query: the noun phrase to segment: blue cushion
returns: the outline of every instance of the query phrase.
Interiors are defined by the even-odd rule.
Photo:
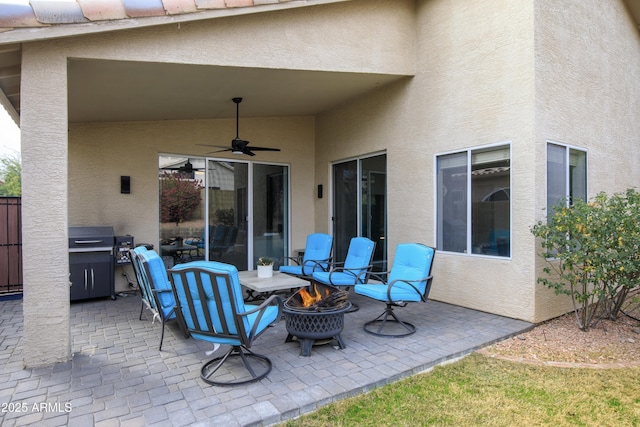
[[[169,281],[164,263],[161,257],[154,251],[147,251],[140,254],[146,268],[145,271],[148,272],[151,286],[154,289],[166,292],[157,292],[156,294],[162,309],[163,315],[167,310],[164,309],[172,310],[175,306],[175,300],[171,289],[171,285]]]
[[[220,296],[222,307],[218,309],[214,296],[214,289],[208,275],[201,275],[205,298],[205,302],[201,301],[197,288],[194,274],[187,274],[188,288],[196,306],[196,319],[192,318],[188,309],[183,310],[183,316],[187,325],[191,329],[197,329],[196,320],[200,329],[207,330],[207,324],[202,307],[203,302],[208,307],[214,332],[221,332],[223,318],[232,334],[239,334],[235,322],[235,314],[232,310],[231,301],[233,300],[240,314],[256,307],[252,305],[245,305],[236,267],[232,265],[213,261],[195,261],[174,266],[173,270],[178,271],[193,268],[198,268],[215,273],[228,274],[232,287],[232,295],[228,294],[224,277],[217,277],[216,291]],[[269,306],[265,311],[256,330],[257,335],[278,318],[278,306]],[[193,333],[194,338],[222,344],[235,345],[241,345],[241,340],[234,338],[212,337]],[[184,288],[179,274],[172,274],[178,296],[182,305],[187,304]],[[250,332],[256,320],[259,313],[255,313],[247,316],[240,316],[245,331]]]
[[[388,298],[388,288],[387,284],[374,284],[356,285],[353,290],[358,294],[366,296],[378,300],[387,302],[396,301],[405,301],[414,302],[421,301],[421,297],[426,293],[427,280],[423,280],[419,282],[404,283],[400,280],[418,280],[427,278],[430,274],[434,253],[434,249],[425,245],[404,243],[398,245],[393,265],[387,283],[391,283],[396,281],[391,288],[391,299]],[[418,288],[418,293],[414,288]]]
[[[325,284],[329,284],[337,286],[352,286],[358,283],[363,283],[367,276],[363,274],[369,268],[375,246],[374,242],[367,238],[363,237],[356,237],[351,239],[346,259],[342,268],[337,270],[345,270],[343,271],[325,272],[323,271],[313,272],[312,277],[315,280]]]
[[[354,292],[360,295],[362,295],[381,301],[389,302],[394,301],[398,301],[417,302],[421,301],[420,295],[413,290],[409,290],[405,288],[397,286],[392,286],[391,301],[387,300],[388,296],[387,293],[389,287],[385,284],[363,284],[354,286]]]
[[[151,309],[157,311],[157,308],[154,297],[152,296],[151,285],[147,276],[143,262],[142,254],[148,251],[145,246],[140,246],[133,249],[134,254],[135,254],[132,258],[132,262],[134,265],[134,271],[136,272],[136,276],[137,280],[145,299],[148,303]]]
[[[315,233],[307,236],[305,251],[301,265],[281,266],[278,271],[290,274],[297,275],[310,276],[315,271],[324,271],[328,269],[328,260],[331,256],[332,244],[332,236],[322,233]]]

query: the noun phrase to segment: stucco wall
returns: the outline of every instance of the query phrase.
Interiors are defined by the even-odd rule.
[[[528,232],[533,220],[534,196],[530,188],[535,174],[531,166],[534,158],[533,141],[534,100],[533,47],[533,2],[517,2],[506,0],[493,0],[480,2],[418,2],[419,59],[418,68],[423,71],[416,76],[416,101],[416,121],[425,124],[420,138],[428,149],[422,161],[426,167],[422,177],[427,184],[428,206],[433,207],[434,154],[505,142],[511,142],[511,259],[492,258],[439,252],[434,268],[437,279],[432,289],[432,298],[481,310],[530,321],[534,319],[533,240]],[[424,220],[434,227],[434,208]]]
[[[55,52],[44,49],[40,46],[27,46],[23,50],[21,92],[22,100],[21,125],[23,266],[24,362],[28,368],[67,361],[71,353],[69,322],[70,316],[67,223],[67,114],[66,91],[66,59]]]
[[[117,235],[132,234],[137,243],[145,242],[154,244],[157,248],[159,238],[158,181],[158,157],[160,153],[205,157],[210,149],[196,144],[211,144],[213,140],[230,140],[235,134],[235,120],[201,120],[197,121],[178,121],[72,124],[69,133],[69,225],[113,225]],[[292,235],[297,237],[292,243],[295,248],[302,235],[304,240],[305,232],[313,227],[314,207],[310,202],[313,194],[314,172],[313,158],[315,121],[313,117],[242,119],[243,137],[251,141],[260,141],[261,146],[279,146],[283,151],[279,153],[262,152],[255,161],[290,164],[291,181],[293,185],[291,189]],[[129,175],[131,179],[131,194],[120,194],[120,175]],[[124,291],[126,285],[121,276],[116,276],[117,286]],[[230,159],[247,161],[247,157]]]
[[[536,164],[538,172],[536,178],[536,218],[544,218],[546,179],[545,175],[546,145],[548,139],[588,149],[588,196],[592,197],[602,190],[610,194],[637,186],[640,175],[640,87],[640,36],[622,1],[565,0],[560,7],[554,0],[535,1],[536,72]],[[537,320],[560,314],[570,308],[550,292],[538,288],[536,299]],[[536,261],[538,270],[545,265],[539,257]]]
[[[534,196],[531,185],[535,177],[532,165],[534,158],[534,95],[533,4],[506,1],[417,1],[417,21],[416,76],[386,88],[318,118],[318,143],[316,163],[318,181],[327,182],[329,172],[326,162],[383,149],[387,150],[388,237],[389,259],[393,260],[396,244],[413,240],[434,246],[434,156],[438,153],[507,141],[512,143],[512,259],[503,259],[437,252],[434,265],[435,278],[430,297],[443,301],[526,320],[534,320],[533,240],[528,229],[534,221]],[[318,223],[328,221],[329,205],[323,213],[317,212]]]

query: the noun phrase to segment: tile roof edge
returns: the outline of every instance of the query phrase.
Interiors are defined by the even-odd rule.
[[[230,7],[211,9],[198,9],[194,12],[188,11],[177,14],[168,14],[160,16],[131,17],[119,19],[108,19],[74,23],[43,24],[39,22],[37,26],[18,26],[0,13],[0,45],[7,44],[77,36],[96,33],[131,29],[211,19],[282,10],[326,4],[344,2],[353,0],[275,0],[253,0],[254,6]],[[241,1],[224,0],[225,4],[229,3],[240,4]],[[5,1],[0,0],[0,8]],[[197,3],[203,3],[203,0],[197,0]]]

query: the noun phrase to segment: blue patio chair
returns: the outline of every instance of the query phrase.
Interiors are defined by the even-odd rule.
[[[265,356],[254,353],[250,350],[253,341],[271,325],[277,323],[280,318],[282,307],[282,300],[276,296],[271,296],[258,306],[245,304],[236,266],[213,261],[195,261],[179,265],[170,270],[170,275],[179,310],[189,334],[195,339],[206,341],[218,345],[227,345],[231,347],[222,357],[217,357],[205,363],[201,369],[201,379],[210,385],[238,385],[257,381],[265,377],[271,370],[271,361]],[[225,363],[239,365],[238,360],[242,362],[243,373],[227,365],[225,370],[220,370]]]
[[[197,246],[197,256],[203,256],[205,247],[206,237],[205,230],[204,227],[200,238],[191,238],[185,239],[184,243],[188,245]],[[212,236],[214,232],[214,226],[209,225],[209,235]]]
[[[280,265],[279,271],[284,273],[301,277],[310,278],[314,271],[327,271],[331,260],[332,242],[332,236],[321,233],[315,233],[307,236],[306,245],[302,258],[298,257],[284,257],[281,263],[288,261],[292,261],[294,265]]]
[[[410,302],[426,302],[429,294],[432,282],[431,270],[435,253],[434,248],[418,243],[404,243],[397,246],[394,262],[390,272],[370,275],[370,279],[381,282],[358,285],[354,287],[355,293],[386,303],[387,307],[383,313],[374,320],[365,323],[364,329],[371,334],[388,337],[399,337],[413,334],[416,329],[413,324],[400,320],[393,311],[395,307],[404,307]]]
[[[152,324],[158,318],[161,323],[161,335],[159,349],[161,352],[165,331],[165,326],[167,322],[176,319],[176,305],[171,286],[163,260],[154,250],[142,250],[137,247],[134,251],[134,261],[140,271],[141,289],[144,287],[149,308],[153,313]]]
[[[142,320],[142,315],[145,308],[155,313],[158,311],[150,288],[149,287],[149,282],[143,274],[143,270],[142,261],[139,254],[148,250],[145,246],[139,246],[129,250],[131,263],[141,295],[141,308],[139,316],[139,320]]]
[[[349,288],[359,284],[367,283],[368,277],[372,267],[372,260],[375,248],[375,243],[371,240],[365,237],[353,237],[350,242],[346,258],[344,263],[334,263],[330,265],[329,271],[314,271],[312,274],[313,281],[337,287],[345,287]],[[358,306],[352,303],[352,309],[349,311],[358,311]]]
[[[217,259],[221,260],[224,254],[234,247],[238,233],[238,227],[234,226],[229,226],[224,237],[223,241],[219,243],[213,243],[210,247],[211,253],[216,255],[216,257],[210,255],[210,259]]]

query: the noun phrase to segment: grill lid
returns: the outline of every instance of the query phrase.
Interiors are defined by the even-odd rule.
[[[75,226],[73,227],[69,227],[69,248],[98,248],[96,247],[112,248],[114,244],[115,234],[112,226]]]

